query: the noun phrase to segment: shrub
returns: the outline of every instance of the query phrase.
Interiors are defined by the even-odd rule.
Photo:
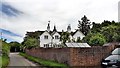
[[[88,43],[91,45],[104,45],[102,44],[106,43],[106,39],[105,38],[102,34],[98,33],[94,35],[93,35],[90,39]]]
[[[4,42],[2,42],[2,55],[7,55],[8,56],[10,51],[10,47],[8,43]]]

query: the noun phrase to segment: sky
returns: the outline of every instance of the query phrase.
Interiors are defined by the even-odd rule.
[[[118,22],[120,22],[120,2],[119,0],[118,7]]]
[[[22,42],[24,37],[26,33],[26,31],[33,31],[42,30],[46,30],[49,19],[51,22],[50,21],[51,30],[53,30],[53,26],[56,25],[58,31],[66,30],[67,26],[70,24],[73,31],[76,29],[77,29],[78,21],[79,20],[85,15],[89,18],[91,22],[101,23],[102,22],[105,20],[109,20],[110,21],[115,20],[113,21],[118,21],[118,4],[119,0],[2,0],[0,1],[0,5],[2,4],[6,4],[7,6],[3,7],[1,6],[5,6],[4,5],[0,6],[1,7],[2,7],[1,11],[0,12],[0,28],[5,29],[0,31],[8,30],[14,34],[18,35],[20,36],[15,36],[8,34],[10,33],[4,34],[3,33],[3,37],[6,37],[11,39],[15,41]]]

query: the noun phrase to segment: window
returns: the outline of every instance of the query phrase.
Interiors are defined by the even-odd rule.
[[[55,39],[59,39],[59,36],[57,35],[55,35]]]
[[[48,39],[48,36],[46,35],[45,34],[44,39]]]
[[[44,48],[48,48],[49,46],[49,44],[44,44]]]
[[[44,46],[45,47],[46,47],[45,43]]]

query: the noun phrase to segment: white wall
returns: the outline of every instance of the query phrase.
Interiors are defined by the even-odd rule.
[[[79,31],[77,31],[73,36],[73,37],[75,40],[76,41],[78,36],[79,37],[80,37],[81,40],[84,39],[82,38],[86,36],[82,34],[84,33],[82,33]]]
[[[52,38],[50,34],[49,33],[45,31],[41,36],[40,34],[40,47],[44,47],[44,44],[46,44],[50,43]],[[48,35],[48,39],[44,39],[45,34],[46,35]]]
[[[60,34],[57,32],[52,36],[46,31],[41,35],[40,36],[40,47],[44,47],[44,44],[48,44],[49,43],[50,44],[52,42],[58,44],[56,43],[60,43]],[[86,36],[82,33],[83,32],[77,31],[73,36],[73,38],[70,34],[69,38],[70,36],[70,39],[75,39],[75,42],[79,36],[81,40],[82,39],[84,39],[82,38]],[[44,39],[45,34],[46,35],[48,36],[48,39]],[[59,38],[59,39],[55,39],[55,36],[58,36]],[[53,39],[51,38],[54,37]]]
[[[57,31],[53,36],[54,37],[53,42],[54,43],[59,43],[60,42],[60,35]],[[56,34],[59,38],[59,39],[55,39]]]

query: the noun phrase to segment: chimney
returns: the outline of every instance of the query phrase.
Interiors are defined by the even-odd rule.
[[[50,32],[50,21],[47,22],[49,22],[47,27],[47,31]]]
[[[71,33],[71,28],[70,23],[67,28],[67,32]]]

